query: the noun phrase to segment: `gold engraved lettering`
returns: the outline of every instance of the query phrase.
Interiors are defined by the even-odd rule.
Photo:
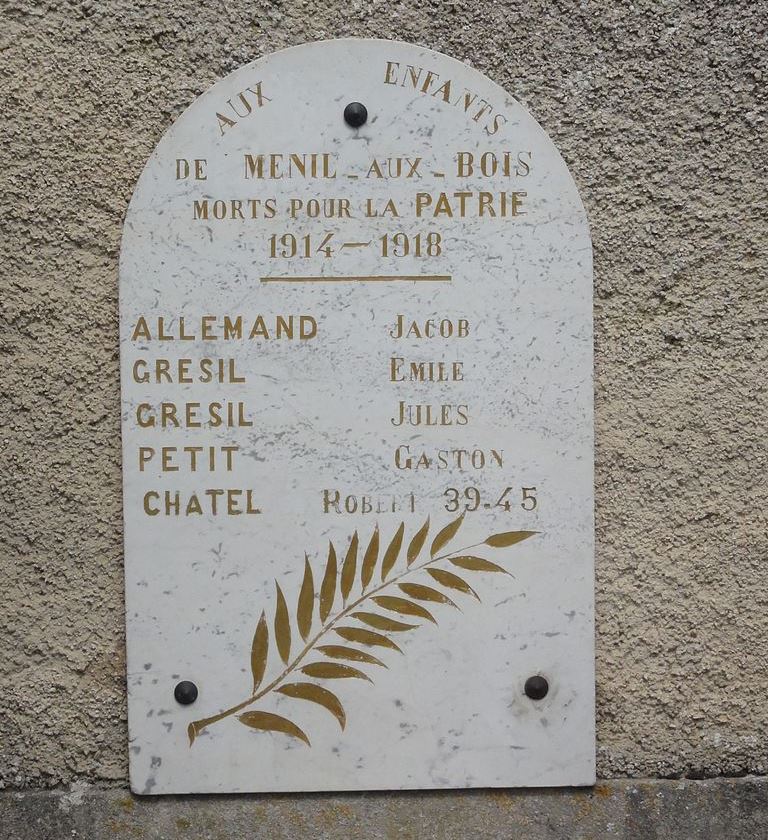
[[[530,173],[532,152],[528,151],[522,151],[515,153],[508,151],[502,153],[490,152],[478,153],[460,150],[457,154],[456,163],[456,174],[458,178],[466,178],[476,176],[480,176],[489,178],[499,176],[508,177],[525,177]]]
[[[227,130],[235,127],[238,121],[251,115],[254,107],[261,108],[272,99],[264,94],[261,80],[241,91],[227,101],[225,108],[215,114],[220,133],[223,137]]]
[[[295,339],[306,340],[316,337],[318,329],[317,322],[313,316],[305,314],[297,315],[259,315],[246,323],[242,315],[222,317],[208,314],[201,316],[192,327],[193,319],[182,316],[177,319],[160,316],[153,321],[154,333],[144,316],[139,317],[132,333],[132,340],[189,341],[202,340],[207,341],[230,340],[241,340],[248,328],[247,339]]]
[[[335,164],[336,154],[327,153],[295,154],[280,154],[275,153],[267,155],[259,154],[254,155],[244,154],[244,179],[277,180],[294,178],[317,179],[335,179],[337,175]]]
[[[193,199],[192,212],[193,220],[208,221],[268,219],[274,218],[277,212],[276,198],[259,199],[247,198],[245,199],[230,199],[226,200],[218,199]]]
[[[366,174],[365,178],[388,179],[396,179],[401,178],[405,179],[422,177],[419,168],[422,162],[422,157],[411,158],[398,156],[393,158],[388,158],[381,160],[374,159],[369,168]]]
[[[238,374],[235,359],[217,359],[205,358],[198,360],[183,358],[173,361],[166,359],[156,359],[152,361],[141,359],[135,361],[132,370],[133,380],[138,383],[169,384],[177,383],[182,384],[202,383],[235,384],[245,383],[246,379]]]
[[[445,104],[463,110],[471,121],[481,126],[486,135],[493,136],[508,122],[508,117],[476,93],[455,83],[452,79],[445,79],[432,70],[418,66],[410,65],[401,66],[399,62],[385,61],[383,84],[398,86],[414,90],[423,95],[427,95],[441,101]]]
[[[253,422],[247,418],[244,402],[208,402],[204,407],[198,402],[182,403],[181,410],[172,402],[161,402],[156,410],[150,403],[142,403],[137,406],[136,413],[137,425],[141,428],[201,428],[205,426],[212,428],[244,428],[253,427]]]
[[[139,447],[138,463],[140,472],[144,472],[146,468],[159,454],[160,464],[159,468],[161,472],[178,472],[181,468],[178,462],[179,458],[184,461],[183,467],[191,472],[197,472],[199,465],[202,470],[213,472],[221,468],[228,472],[233,470],[233,456],[240,448],[236,446],[209,446],[205,447],[188,445],[183,447],[169,446],[162,446],[159,451],[152,447],[146,446]],[[223,455],[224,464],[221,463]]]
[[[390,382],[439,382],[460,381],[464,380],[463,371],[463,362],[457,361],[452,362],[438,361],[416,362],[408,362],[402,357],[391,357],[390,362]]]
[[[143,496],[143,509],[146,515],[174,517],[210,514],[214,516],[224,515],[228,516],[261,514],[261,509],[254,503],[254,491],[250,489],[231,489],[214,488],[185,495],[178,491],[148,491]]]
[[[293,198],[289,200],[288,214],[293,220],[299,217],[316,218],[351,218],[350,209],[350,199],[344,198],[310,199],[303,199]]]
[[[336,489],[323,489],[322,494],[322,508],[324,514],[332,513],[341,514],[369,514],[392,513],[401,511],[416,512],[416,501],[413,493],[408,493],[403,496],[391,495],[373,495],[369,493],[344,493]]]
[[[490,449],[486,450],[478,448],[469,450],[465,449],[441,449],[431,452],[424,451],[412,452],[411,447],[405,444],[396,447],[394,454],[394,464],[397,469],[417,471],[427,469],[445,470],[456,468],[460,470],[480,470],[490,467],[503,467],[503,450]]]
[[[176,180],[184,180],[189,178],[192,173],[195,180],[207,180],[207,176],[205,169],[207,163],[207,159],[195,159],[191,164],[189,160],[182,158],[176,158]]]
[[[370,218],[383,217],[398,218],[400,214],[393,199],[389,199],[382,205],[376,206],[374,199],[368,198],[365,202],[365,217]]]
[[[466,338],[469,334],[469,321],[465,318],[452,319],[446,318],[437,319],[431,318],[421,321],[406,319],[406,315],[398,314],[395,326],[389,330],[389,335],[394,339],[407,338]]]
[[[521,208],[528,193],[523,191],[495,193],[486,192],[458,191],[450,194],[441,191],[436,197],[426,192],[417,192],[415,199],[416,217],[421,218],[425,217],[438,218],[481,218],[486,217],[511,218],[523,215],[527,212]]]
[[[399,401],[396,416],[389,419],[393,426],[458,426],[467,425],[469,420],[468,413],[468,406],[464,404],[454,406],[449,404],[436,405],[428,404],[410,404],[404,401]]]

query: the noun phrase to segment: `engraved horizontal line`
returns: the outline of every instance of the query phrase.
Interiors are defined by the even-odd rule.
[[[363,247],[371,244],[371,239],[367,242],[349,242],[343,243],[341,247],[345,248],[354,247]]]
[[[262,277],[259,282],[266,283],[312,283],[335,282],[452,282],[452,275],[373,275],[371,276],[276,276]]]

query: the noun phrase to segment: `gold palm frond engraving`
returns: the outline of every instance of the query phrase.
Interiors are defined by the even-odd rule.
[[[251,729],[285,734],[311,745],[306,733],[288,718],[258,709],[242,712],[271,692],[323,706],[345,729],[347,715],[337,694],[313,681],[355,679],[374,682],[366,669],[387,666],[375,653],[404,652],[391,636],[416,630],[426,621],[436,624],[435,605],[459,608],[454,599],[467,595],[481,599],[459,572],[491,572],[509,574],[502,566],[469,552],[479,547],[507,548],[538,533],[533,531],[508,531],[490,535],[484,541],[452,551],[443,551],[460,530],[464,513],[437,532],[430,545],[427,559],[421,561],[430,531],[429,517],[409,541],[403,556],[405,525],[402,521],[390,541],[382,543],[378,524],[363,550],[356,530],[342,559],[331,542],[318,592],[309,558],[305,555],[304,573],[295,613],[295,624],[300,642],[294,636],[288,604],[277,580],[272,637],[276,652],[285,669],[262,688],[270,654],[270,625],[263,611],[256,626],[250,653],[250,667],[253,680],[251,695],[241,702],[210,717],[194,721],[187,726],[190,746],[205,728],[232,715]],[[441,589],[408,579],[423,569]],[[360,584],[360,597],[351,598],[357,579]],[[457,571],[438,567],[440,563]],[[320,628],[312,635],[314,625]]]

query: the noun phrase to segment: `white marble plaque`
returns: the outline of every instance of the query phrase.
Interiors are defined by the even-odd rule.
[[[592,284],[590,231],[574,182],[550,139],[521,105],[480,73],[446,56],[412,45],[371,39],[312,43],[264,57],[235,71],[197,99],[163,136],[139,180],[125,222],[120,269],[125,551],[131,784],[137,794],[584,785],[594,781]],[[344,118],[349,103],[363,103],[368,119],[356,127]]]

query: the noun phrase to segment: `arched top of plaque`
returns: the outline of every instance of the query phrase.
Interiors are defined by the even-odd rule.
[[[568,169],[547,135],[519,103],[476,70],[428,49],[399,42],[349,39],[308,44],[266,56],[235,71],[198,98],[162,137],[140,178],[126,217],[120,264],[126,603],[132,788],[143,793],[224,792],[581,784],[594,780],[592,608],[592,312],[591,247],[585,212]]]
[[[196,99],[165,133],[146,165],[133,196],[124,231],[121,284],[134,292],[130,255],[138,236],[142,277],[147,277],[145,260],[147,229],[182,227],[194,239],[207,240],[205,221],[246,221],[239,231],[232,231],[233,238],[247,238],[249,228],[259,224],[270,211],[253,203],[255,186],[270,185],[272,194],[294,194],[303,167],[318,174],[305,179],[310,190],[332,198],[338,183],[374,198],[388,192],[394,182],[446,194],[447,200],[420,207],[419,218],[426,221],[460,217],[465,221],[515,213],[525,227],[565,219],[572,237],[588,237],[586,216],[573,179],[552,141],[527,110],[506,91],[478,71],[449,56],[406,42],[351,38],[308,43],[269,54],[235,70]],[[163,203],[175,195],[201,196],[197,218],[178,218],[176,213],[162,220]],[[368,121],[354,129],[343,120],[344,107],[354,101],[366,105]],[[451,192],[498,193],[504,188],[528,194],[499,206],[498,196],[456,198]],[[342,254],[353,262],[381,266],[381,255],[357,250]],[[569,236],[562,246],[579,249],[590,281],[590,255]],[[366,222],[379,231],[382,211]],[[468,153],[460,160],[446,160],[458,150]],[[204,184],[210,182],[211,193],[190,188]],[[227,183],[240,188],[231,194],[223,191]],[[323,265],[319,258],[310,260],[309,265]],[[382,171],[367,165],[375,159]],[[257,156],[265,156],[260,170]]]

